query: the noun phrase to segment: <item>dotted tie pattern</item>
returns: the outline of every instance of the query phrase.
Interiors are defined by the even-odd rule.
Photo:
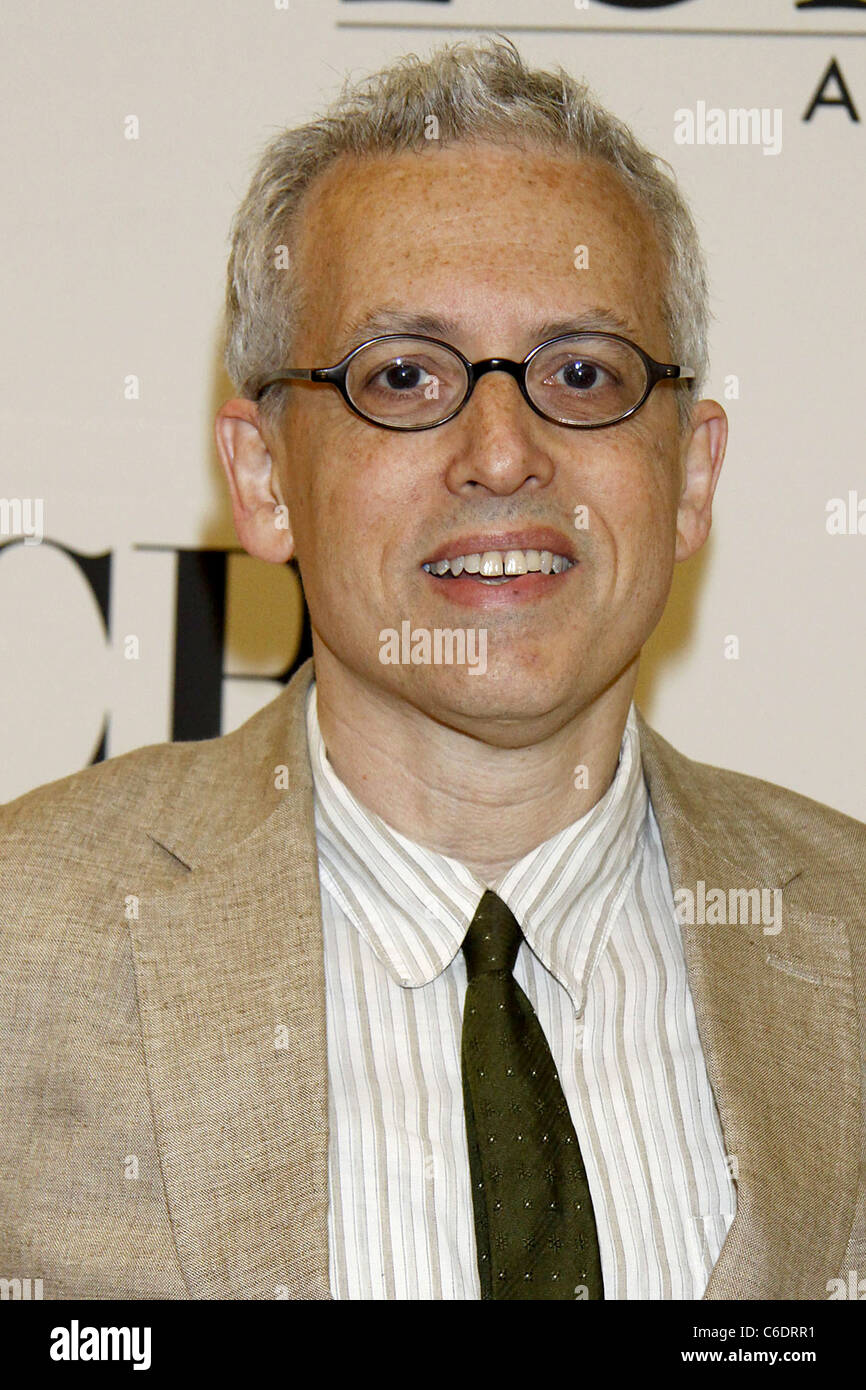
[[[509,908],[490,890],[483,896],[463,944],[468,980],[462,1031],[462,1074],[481,1290],[483,1299],[603,1299],[603,1290],[597,1234],[586,1175],[577,1140],[550,1050],[532,1006],[512,974],[523,933]]]

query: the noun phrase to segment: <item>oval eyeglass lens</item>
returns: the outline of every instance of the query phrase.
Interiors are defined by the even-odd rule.
[[[647,383],[646,370],[641,356],[625,343],[610,338],[581,335],[574,338],[560,340],[544,348],[530,362],[527,374],[527,392],[545,414],[562,423],[581,424],[598,424],[611,422],[621,417],[636,405],[644,393]]]
[[[370,343],[358,352],[349,364],[346,383],[350,399],[361,412],[375,421],[400,428],[415,428],[443,420],[455,410],[466,394],[468,376],[460,359],[446,348],[430,342],[408,337]]]

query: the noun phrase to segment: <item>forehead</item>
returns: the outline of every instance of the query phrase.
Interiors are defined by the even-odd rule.
[[[363,159],[343,157],[328,168],[307,193],[295,246],[305,303],[302,336],[323,346],[339,346],[351,324],[383,308],[426,314],[459,324],[468,340],[492,333],[512,335],[526,324],[604,309],[632,326],[650,352],[665,345],[660,302],[665,263],[650,218],[613,169],[603,163],[539,149],[465,144]]]

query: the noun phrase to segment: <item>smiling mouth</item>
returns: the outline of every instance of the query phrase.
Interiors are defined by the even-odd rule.
[[[435,577],[447,580],[465,576],[487,585],[502,585],[527,574],[538,573],[545,575],[562,573],[574,567],[575,563],[563,555],[549,550],[525,549],[510,549],[505,551],[495,550],[451,557],[423,564],[421,568]]]

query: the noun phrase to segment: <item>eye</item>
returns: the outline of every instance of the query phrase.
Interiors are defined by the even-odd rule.
[[[563,386],[578,392],[585,392],[615,384],[618,380],[615,374],[599,363],[584,357],[570,358],[552,374],[547,379],[552,385]]]
[[[423,387],[435,380],[419,362],[404,358],[399,358],[381,368],[370,377],[367,386],[398,392],[413,391]]]

